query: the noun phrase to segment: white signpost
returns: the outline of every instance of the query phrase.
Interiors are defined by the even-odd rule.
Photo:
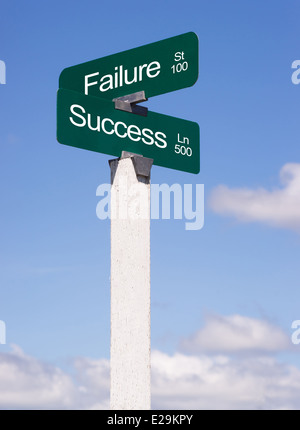
[[[146,410],[151,408],[150,355],[150,173],[152,164],[197,174],[200,169],[200,142],[199,127],[197,123],[150,112],[137,104],[153,96],[193,86],[198,77],[198,37],[190,32],[181,35],[65,69],[61,72],[57,97],[57,139],[60,143],[120,157],[110,161],[111,175],[111,362],[111,379],[110,408],[116,410]]]
[[[111,335],[111,382],[110,403],[111,409],[122,410],[133,410],[150,409],[151,394],[150,371],[151,362],[150,357],[150,172],[152,160],[135,156],[110,161],[111,173]]]

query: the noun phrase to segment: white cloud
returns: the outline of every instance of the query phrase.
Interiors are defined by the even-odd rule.
[[[206,325],[189,338],[182,340],[181,347],[183,351],[195,353],[203,352],[226,353],[236,353],[243,352],[260,353],[265,352],[269,353],[289,349],[291,342],[289,337],[278,327],[273,325],[265,320],[260,320],[239,315],[222,316],[218,315],[211,315],[206,318]]]
[[[103,359],[96,360],[83,357],[80,357],[75,359],[73,364],[76,371],[76,380],[79,384],[80,400],[81,407],[84,407],[88,409],[109,409],[109,400],[110,378],[110,365],[109,360]]]
[[[188,356],[181,354],[171,356],[154,350],[152,357],[152,366],[153,370],[152,387],[153,398],[152,407],[162,409],[299,409],[300,397],[300,370],[295,367],[282,364],[271,357],[255,357],[238,360],[223,356],[208,357],[204,356]]]
[[[288,348],[287,339],[280,329],[266,322],[237,315],[229,317],[210,317],[205,327],[194,336],[186,340],[185,347],[194,355],[187,355],[185,351],[171,355],[156,350],[152,351],[152,409],[299,409],[300,399],[300,368],[279,362],[271,353]],[[109,409],[109,361],[105,359],[92,359],[81,357],[74,359],[69,373],[26,354],[18,347],[14,346],[10,353],[0,353],[0,409]],[[247,351],[247,354],[231,356],[233,351]],[[204,343],[206,351],[199,353],[199,342]],[[215,340],[220,348],[214,349]],[[240,333],[245,333],[246,341]],[[210,343],[209,336],[213,339]]]
[[[286,163],[280,171],[280,180],[283,187],[274,189],[270,191],[263,188],[255,189],[239,188],[231,189],[224,185],[217,186],[211,193],[209,201],[209,205],[213,211],[219,214],[224,215],[234,216],[240,221],[246,222],[255,221],[262,222],[274,226],[294,229],[300,232],[300,163]]]
[[[56,367],[50,366],[32,357],[25,355],[21,349],[14,345],[11,353],[0,353],[0,406],[2,409],[9,408],[17,408],[21,409],[34,408],[43,408],[46,404],[48,408],[57,407],[66,408],[71,406],[74,401],[74,386],[71,377],[66,374],[60,369]]]
[[[59,368],[32,357],[25,354],[20,347],[13,345],[12,352],[6,353],[0,353],[0,409],[109,409],[109,403],[108,399],[109,393],[109,361],[104,359],[100,360],[92,360],[85,358],[78,358],[74,360],[73,365],[74,376],[73,377]]]

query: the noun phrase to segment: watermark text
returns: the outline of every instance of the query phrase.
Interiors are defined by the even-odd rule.
[[[0,320],[0,344],[6,344],[6,325],[4,321]]]
[[[291,66],[292,69],[296,69],[292,74],[291,78],[292,82],[292,83],[296,85],[300,83],[300,60],[294,60]]]
[[[4,61],[0,60],[0,84],[6,84],[6,65]]]
[[[292,322],[291,328],[296,330],[292,333],[291,339],[293,344],[300,344],[300,320],[296,320]]]
[[[140,183],[129,186],[127,179],[124,175],[118,182],[118,192],[112,191],[110,184],[103,184],[99,185],[96,191],[96,196],[101,197],[96,208],[96,215],[100,220],[111,219],[145,219],[149,218],[149,212],[151,220],[166,219],[186,220],[185,225],[185,230],[201,230],[204,224],[204,184],[186,184],[182,185],[177,183],[171,185],[165,184],[150,184],[150,195],[149,197]],[[112,200],[114,204],[111,204]]]

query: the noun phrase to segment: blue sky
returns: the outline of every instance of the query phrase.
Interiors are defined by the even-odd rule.
[[[300,59],[298,36],[300,5],[296,0],[236,1],[179,1],[151,2],[43,1],[11,1],[2,3],[0,21],[0,59],[6,63],[6,85],[0,85],[0,186],[1,202],[0,225],[0,319],[6,323],[7,344],[0,346],[2,361],[9,364],[15,355],[35,363],[43,376],[46,363],[65,380],[75,371],[74,359],[83,373],[91,362],[108,364],[110,338],[110,223],[96,218],[97,186],[110,181],[109,156],[60,145],[56,140],[56,95],[59,75],[64,68],[193,30],[199,37],[199,79],[193,87],[152,98],[145,104],[150,110],[197,122],[200,126],[201,169],[198,176],[154,166],[152,172],[152,183],[205,184],[205,225],[200,231],[186,231],[182,220],[153,220],[151,226],[151,256],[152,348],[154,352],[154,407],[238,408],[241,392],[251,391],[246,379],[237,396],[223,380],[215,403],[209,403],[209,382],[204,390],[197,381],[188,390],[192,393],[190,403],[175,381],[184,381],[185,375],[170,375],[169,392],[162,389],[162,369],[171,368],[179,356],[190,366],[189,360],[211,360],[212,369],[218,362],[213,347],[201,348],[198,343],[209,335],[220,344],[220,354],[236,366],[243,366],[255,382],[263,380],[249,362],[258,352],[257,360],[273,360],[272,365],[283,372],[293,366],[295,385],[289,389],[290,396],[256,403],[256,391],[246,407],[295,408],[300,396],[299,346],[291,343],[291,323],[300,318],[299,302],[300,208],[299,106],[300,86],[291,83],[292,61]],[[26,391],[15,381],[9,403],[0,364],[0,408],[37,407],[37,400],[31,392],[31,373],[19,368],[20,379],[24,376]],[[107,407],[107,386],[101,385],[94,391],[85,379],[82,383],[90,394],[89,402],[81,403],[77,394],[67,407]],[[247,349],[233,334],[244,325],[251,327]],[[235,348],[229,351],[223,344],[226,323],[231,324]],[[252,336],[256,329],[270,340],[274,337],[273,348],[256,344]],[[285,165],[286,178],[294,178],[295,188],[281,181],[280,174]],[[59,407],[54,398],[38,407]],[[219,325],[219,339],[211,334],[216,320]],[[76,383],[68,380],[66,391],[74,391]],[[269,399],[266,386],[262,385],[264,396]],[[177,397],[170,401],[174,389]]]

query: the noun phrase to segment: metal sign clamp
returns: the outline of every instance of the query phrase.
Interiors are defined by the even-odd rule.
[[[143,106],[138,106],[137,103],[138,103],[149,100],[145,97],[145,93],[144,91],[140,91],[135,93],[117,98],[115,98],[112,100],[115,104],[115,109],[122,110],[128,112],[129,112],[143,116],[147,116],[148,108],[147,108]]]

